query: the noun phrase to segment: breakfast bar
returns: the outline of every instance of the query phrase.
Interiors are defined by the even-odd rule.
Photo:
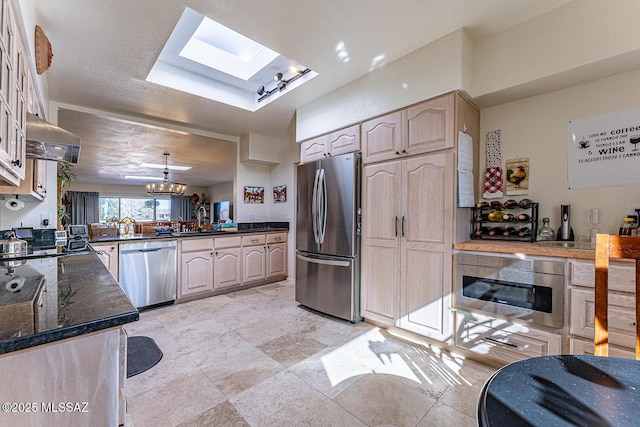
[[[12,259],[12,267],[4,267],[0,278],[3,293],[0,302],[0,369],[6,386],[0,389],[0,400],[5,403],[0,414],[0,425],[119,425],[124,417],[124,403],[121,392],[126,374],[126,335],[122,326],[139,319],[139,313],[95,253],[85,251],[76,253],[32,255],[19,260]],[[12,291],[6,286],[12,280],[18,280],[23,286]]]

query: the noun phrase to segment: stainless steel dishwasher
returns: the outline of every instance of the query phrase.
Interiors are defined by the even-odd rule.
[[[137,308],[141,308],[174,301],[176,297],[177,273],[177,240],[160,240],[156,241],[129,243],[120,243],[119,248],[119,282],[125,292]]]

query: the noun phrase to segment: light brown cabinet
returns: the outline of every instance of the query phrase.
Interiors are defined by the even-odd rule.
[[[609,330],[610,356],[635,358],[635,264],[626,262],[614,262],[610,263],[609,278],[608,312]],[[570,345],[570,354],[593,354],[594,348],[595,313],[595,269],[594,262],[589,260],[570,260],[569,265],[569,283],[571,287],[569,291],[570,311],[569,319]]]
[[[114,243],[110,243],[100,244],[92,243],[91,245],[100,259],[110,272],[114,278],[118,279],[118,268],[119,264],[118,253],[118,245]]]
[[[214,243],[215,247],[214,284],[214,290],[242,284],[242,260],[241,237],[230,237],[216,238]]]
[[[32,200],[43,201],[46,197],[47,192],[46,185],[47,161],[43,160],[27,159],[25,171],[26,176],[24,180],[20,181],[19,186],[7,185],[0,185],[0,194],[6,194],[24,196],[28,199]]]
[[[178,289],[178,298],[182,298],[190,295],[212,291],[214,283],[213,279],[214,269],[213,238],[206,239],[195,239],[183,240],[181,243],[180,266],[180,279]]]
[[[461,99],[459,94],[451,93],[440,97],[367,121],[362,124],[362,160],[364,164],[421,154],[453,147],[455,142],[454,125],[456,98]]]
[[[532,328],[528,325],[511,322],[507,320],[485,316],[475,313],[467,313],[457,312],[456,317],[456,345],[476,353],[507,363],[527,358],[557,354],[561,354],[562,339],[561,335]]]
[[[479,125],[479,112],[458,93],[451,93],[366,122],[362,124],[363,154],[362,199],[361,302],[361,313],[364,318],[379,323],[396,326],[441,341],[452,342],[453,316],[451,312],[452,278],[452,248],[458,223],[463,223],[468,237],[468,218],[464,218],[456,207],[456,173],[455,150],[458,130],[467,130],[476,142]]]
[[[243,275],[243,283],[253,282],[263,280],[266,278],[266,249],[265,245],[266,241],[265,235],[255,235],[251,236],[243,236],[242,241],[243,246],[242,251]]]
[[[266,235],[266,277],[271,278],[279,276],[287,276],[287,238],[286,233],[275,233]]]
[[[362,285],[362,315],[377,320],[393,321],[396,325],[411,331],[439,339],[445,339],[450,336],[450,314],[453,202],[453,152],[440,152],[363,167],[363,198]]]
[[[360,150],[360,125],[358,124],[343,129],[302,142],[300,145],[301,152],[300,157],[301,162],[303,163],[327,157],[358,151]]]

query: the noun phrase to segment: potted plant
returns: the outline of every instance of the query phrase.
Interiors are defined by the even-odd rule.
[[[73,165],[67,162],[58,162],[57,167],[57,186],[58,208],[57,213],[58,221],[57,228],[62,229],[68,219],[70,219],[70,215],[67,209],[68,207],[68,200],[63,195],[63,188],[70,185],[72,181],[77,180],[77,176],[73,173]]]

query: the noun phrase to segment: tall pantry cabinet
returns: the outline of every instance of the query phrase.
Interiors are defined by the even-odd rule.
[[[451,342],[453,319],[451,311],[453,290],[452,281],[452,248],[454,241],[468,239],[468,209],[456,209],[457,192],[456,157],[458,129],[471,135],[477,147],[479,127],[479,112],[460,93],[451,93],[369,121],[362,124],[363,175],[362,179],[361,312],[364,318],[375,323],[397,327],[444,342]],[[465,235],[456,239],[456,229],[465,230]],[[465,227],[456,227],[456,222],[463,222]]]

